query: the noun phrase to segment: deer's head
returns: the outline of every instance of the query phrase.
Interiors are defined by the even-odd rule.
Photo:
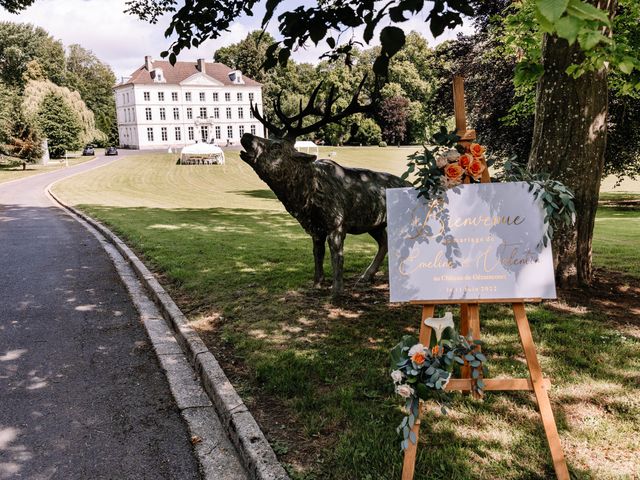
[[[252,167],[261,178],[273,188],[277,188],[276,183],[303,180],[305,176],[305,169],[318,157],[295,150],[293,142],[287,139],[267,139],[256,136],[246,132],[241,139],[241,143],[244,149],[240,154],[241,159]]]

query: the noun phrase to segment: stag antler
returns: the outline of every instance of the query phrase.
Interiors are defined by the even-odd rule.
[[[359,101],[359,97],[368,76],[365,75],[354,92],[348,106],[337,114],[332,114],[332,109],[338,97],[336,88],[332,85],[322,107],[315,103],[324,81],[320,82],[314,89],[306,105],[303,109],[301,99],[298,114],[291,116],[286,116],[282,110],[281,100],[282,90],[273,102],[273,108],[274,112],[283,126],[279,128],[267,118],[262,116],[252,101],[250,107],[254,115],[266,128],[277,136],[293,141],[298,136],[313,132],[326,125],[339,122],[350,115],[369,112],[373,108],[373,103],[362,105]],[[309,116],[322,117],[317,121],[303,128],[303,120]]]

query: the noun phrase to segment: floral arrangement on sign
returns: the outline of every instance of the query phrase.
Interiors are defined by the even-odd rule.
[[[446,414],[446,405],[450,403],[445,390],[455,368],[464,365],[466,360],[472,369],[473,389],[480,394],[484,386],[481,376],[487,374],[483,364],[487,359],[480,351],[481,341],[467,338],[455,332],[447,339],[443,338],[437,341],[435,346],[431,348],[418,342],[414,336],[404,336],[391,352],[391,377],[394,383],[396,393],[404,399],[406,415],[397,429],[398,433],[402,432],[401,449],[406,449],[411,441],[414,445],[418,439],[411,430],[419,417],[419,400],[435,399],[440,405],[442,412]]]
[[[424,146],[423,151],[417,152],[410,156],[407,170],[401,177],[406,180],[413,174],[415,178],[412,183],[418,191],[418,195],[429,199],[441,196],[447,189],[456,187],[463,183],[478,183],[486,169],[494,164],[493,160],[486,157],[486,148],[478,143],[463,146],[459,144],[460,138],[455,132],[447,132],[446,127],[441,127],[440,131],[433,136],[433,144]],[[540,244],[546,247],[558,226],[562,224],[571,225],[575,222],[575,211],[574,196],[570,189],[561,182],[550,178],[549,174],[541,173],[533,173],[516,163],[514,158],[502,163],[494,180],[511,182],[522,181],[529,183],[531,191],[536,199],[541,199],[545,214],[544,220],[546,228]]]
[[[464,183],[466,179],[470,182],[479,182],[487,167],[486,160],[484,155],[486,148],[477,143],[472,143],[467,146],[458,146],[455,148],[450,148],[438,154],[435,158],[436,166],[443,172],[438,179],[443,188],[449,188]]]

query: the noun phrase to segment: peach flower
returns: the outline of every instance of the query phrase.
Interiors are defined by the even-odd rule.
[[[479,178],[486,168],[485,164],[482,160],[478,158],[474,158],[467,167],[467,171],[469,175],[476,179]]]
[[[475,157],[481,157],[484,153],[486,149],[486,148],[477,143],[471,143],[470,147],[469,145],[469,150],[471,154]]]
[[[444,169],[445,176],[451,180],[455,181],[461,179],[464,173],[464,169],[457,163],[448,164]]]
[[[459,165],[464,169],[467,169],[474,157],[472,155],[468,154],[464,154],[462,155],[461,155],[458,161]]]

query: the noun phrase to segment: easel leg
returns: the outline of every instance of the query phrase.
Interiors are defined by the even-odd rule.
[[[471,333],[474,340],[480,340],[480,327],[479,304],[475,303],[461,304],[461,316],[460,332],[465,338]],[[465,364],[461,368],[461,377],[466,379],[471,378],[471,368],[465,360]],[[475,399],[480,398],[480,396],[475,392],[471,393]]]
[[[468,326],[473,339],[478,341],[480,338],[480,315],[479,306],[478,302],[473,304],[467,304],[468,320]],[[474,399],[479,399],[483,396],[474,390],[472,393]],[[469,366],[465,365],[469,374],[467,378],[471,378],[471,370]],[[475,349],[480,350],[479,345]]]
[[[416,437],[416,443],[409,442],[408,446],[404,452],[404,456],[402,476],[402,480],[412,480],[414,476],[416,456],[417,452],[417,446],[419,439],[420,418],[417,418],[412,430]],[[424,321],[428,318],[433,317],[435,309],[435,305],[424,305],[422,311],[422,318],[419,336],[419,342],[426,346],[428,348],[429,346],[432,329],[424,324]]]
[[[543,383],[543,377],[540,365],[538,361],[532,336],[525,310],[524,303],[514,303],[513,308],[518,329],[527,362],[531,380],[538,405],[553,462],[556,475],[559,480],[569,480],[569,474],[559,437],[547,391]]]
[[[467,337],[469,333],[470,328],[469,321],[469,304],[463,303],[465,304],[461,304],[460,311],[461,315],[460,328],[460,334],[465,337]],[[471,371],[470,367],[465,360],[465,364],[461,368],[461,378],[466,379],[471,378]]]

